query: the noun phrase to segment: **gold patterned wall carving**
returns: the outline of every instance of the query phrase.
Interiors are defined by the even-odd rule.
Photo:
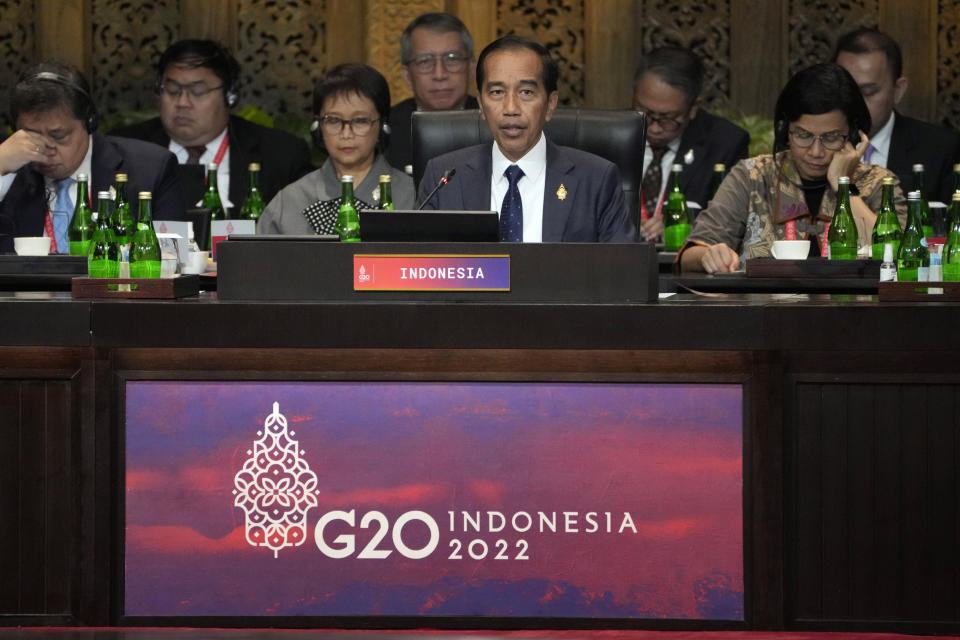
[[[940,123],[960,130],[960,3],[950,0],[939,0],[939,16],[937,86],[937,116]]]
[[[308,119],[312,112],[311,100],[313,80],[322,75],[326,67],[326,7],[323,0],[238,0],[238,34],[235,54],[242,69],[239,94],[241,105],[253,104],[270,114],[287,113]]]
[[[366,25],[365,49],[367,54],[367,63],[379,70],[389,82],[392,103],[396,103],[413,95],[401,76],[400,43],[400,36],[404,28],[414,19],[422,13],[444,11],[446,6],[443,0],[368,0],[365,19]]]
[[[156,61],[165,48],[179,37],[179,2],[175,0],[143,0],[139,2],[124,0],[91,0],[90,5],[92,35],[91,44],[92,51],[90,80],[101,115],[106,117],[122,111],[155,109],[157,100],[154,90]]]
[[[813,64],[830,60],[837,38],[845,33],[859,27],[874,27],[878,26],[879,0],[791,0],[789,12],[789,39],[788,48],[789,74],[791,75]]]
[[[641,30],[642,54],[661,46],[669,45],[689,48],[698,55],[705,67],[705,78],[702,96],[708,109],[729,106],[730,87],[730,0],[699,0],[681,3],[673,0],[654,0],[645,3]]]
[[[528,37],[546,46],[557,62],[560,70],[558,87],[560,104],[573,106],[585,104],[584,69],[585,52],[584,33],[584,0],[499,0],[497,12],[498,35],[515,34]]]
[[[7,124],[14,125],[7,122],[9,110],[9,88],[15,84],[20,72],[34,62],[33,53],[35,46],[35,34],[33,21],[34,7],[32,0],[0,0],[0,122],[4,123],[0,128],[0,133],[5,134]]]

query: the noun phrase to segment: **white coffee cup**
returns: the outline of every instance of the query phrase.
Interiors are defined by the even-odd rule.
[[[810,247],[810,240],[780,240],[773,243],[771,251],[772,256],[777,259],[796,260],[806,259],[809,255]]]
[[[189,252],[187,262],[181,271],[186,274],[202,274],[206,272],[207,268],[207,259],[209,255],[208,251]]]
[[[21,256],[45,256],[49,254],[52,240],[48,237],[15,237],[14,242],[15,252]]]

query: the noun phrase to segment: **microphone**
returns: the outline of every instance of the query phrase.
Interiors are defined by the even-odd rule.
[[[452,178],[456,173],[456,169],[452,168],[444,172],[436,186],[416,209],[417,210],[422,210],[423,208],[442,187],[448,184],[450,178]]]

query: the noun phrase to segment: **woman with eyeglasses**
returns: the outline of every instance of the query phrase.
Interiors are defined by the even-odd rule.
[[[328,157],[321,167],[281,190],[266,207],[257,226],[258,234],[333,234],[340,203],[341,179],[344,175],[353,176],[355,201],[358,210],[376,209],[379,201],[379,175],[391,175],[393,201],[396,209],[413,209],[415,194],[412,178],[390,166],[382,154],[388,143],[390,128],[387,120],[390,108],[390,92],[385,78],[373,68],[364,64],[344,63],[332,69],[315,84],[313,99],[315,119],[311,128],[315,141],[327,151]]]
[[[862,246],[870,244],[872,230],[881,201],[882,178],[897,176],[884,168],[864,163],[863,157],[869,148],[870,115],[859,88],[848,72],[837,64],[825,63],[812,66],[795,74],[786,84],[776,103],[774,153],[742,160],[730,171],[707,208],[699,214],[693,229],[679,255],[682,271],[731,272],[737,270],[745,259],[769,256],[774,240],[809,239],[812,256],[825,255],[827,230],[835,208],[838,178],[849,175],[851,182],[851,206]],[[895,204],[903,226],[905,222],[905,200],[898,184],[895,188]]]

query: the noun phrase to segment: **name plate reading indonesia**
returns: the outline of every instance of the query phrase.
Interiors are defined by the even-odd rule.
[[[353,266],[354,291],[510,291],[510,255],[416,255],[394,254],[355,254]]]

